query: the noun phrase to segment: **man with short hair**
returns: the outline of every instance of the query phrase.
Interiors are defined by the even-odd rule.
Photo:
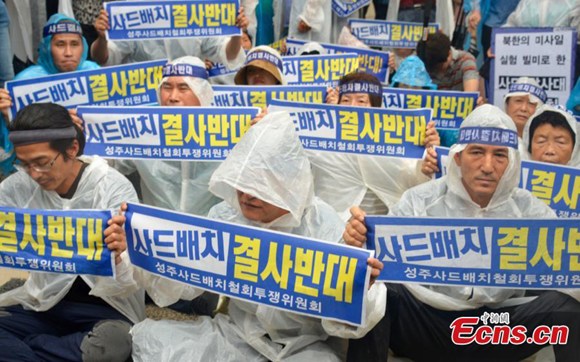
[[[96,63],[87,60],[88,52],[88,46],[86,41],[82,34],[81,25],[74,19],[61,14],[54,14],[48,20],[43,30],[43,37],[39,47],[39,53],[38,64],[28,67],[16,75],[15,80],[29,79],[61,73],[82,70],[98,69],[100,67]],[[6,89],[0,87],[0,121],[9,122],[9,110],[12,105],[12,98]],[[71,110],[71,115],[74,121],[80,124],[80,120],[76,116],[76,112]],[[11,152],[11,144],[6,141],[4,145],[5,151]],[[13,170],[7,166],[4,173],[9,173]]]
[[[417,54],[424,63],[433,81],[439,90],[451,90],[471,92],[479,92],[479,74],[476,67],[475,58],[470,53],[452,48],[450,38],[443,33],[440,32],[429,35],[424,45],[424,52],[420,51],[419,43],[417,50]]]
[[[66,72],[81,70],[99,69],[99,65],[87,59],[89,49],[86,41],[82,34],[81,25],[74,19],[61,14],[54,14],[49,19],[43,30],[43,38],[39,47],[39,52],[38,65],[32,66],[28,68],[16,75],[15,79],[26,79]]]
[[[387,312],[385,318],[369,334],[359,341],[351,341],[349,358],[353,360],[386,360],[389,347],[398,355],[416,360],[522,360],[544,347],[536,344],[509,345],[493,344],[479,345],[475,343],[463,346],[455,345],[451,338],[450,324],[459,316],[480,316],[485,312],[509,312],[511,325],[524,325],[530,332],[538,325],[565,325],[569,327],[568,343],[554,346],[556,361],[577,361],[580,357],[580,346],[576,341],[580,340],[580,302],[556,290],[542,293],[534,299],[522,301],[515,298],[524,296],[525,290],[519,289],[436,285],[400,284],[388,284]],[[390,215],[415,217],[480,218],[555,218],[555,214],[550,208],[527,191],[518,188],[520,173],[520,156],[517,150],[517,138],[516,129],[509,117],[498,108],[490,105],[485,105],[475,109],[461,124],[459,141],[450,150],[447,176],[410,189],[391,210]],[[343,236],[348,245],[362,246],[366,241],[365,212],[355,206],[351,211],[353,216],[349,222]],[[476,132],[461,132],[472,128],[500,132],[506,136],[501,142],[494,142],[476,137]]]
[[[143,292],[132,278],[132,270],[123,248],[116,251],[122,252],[116,255],[116,277],[31,272],[25,285],[0,295],[0,326],[0,360],[39,361],[68,361],[93,360],[125,361],[131,353],[131,339],[128,333],[132,323],[137,323],[145,317]],[[64,107],[50,103],[29,105],[20,111],[10,126],[10,138],[14,145],[19,171],[0,183],[0,206],[20,208],[67,210],[82,209],[117,209],[126,199],[137,203],[137,196],[129,181],[100,158],[82,156],[85,138]],[[104,234],[105,241],[112,250],[119,243],[125,245],[125,234],[118,216],[112,218]]]
[[[535,114],[530,117],[523,130],[523,148],[525,151],[522,155],[523,158],[535,161],[545,162],[576,167],[580,167],[580,136],[578,131],[577,122],[573,116],[563,109],[548,105],[544,105],[537,108]]]

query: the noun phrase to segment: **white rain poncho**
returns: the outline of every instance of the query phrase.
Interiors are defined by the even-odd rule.
[[[293,0],[290,13],[288,37],[301,40],[328,43],[332,42],[331,34],[332,24],[332,15],[331,0]],[[274,18],[274,38],[279,39],[284,19],[282,17],[283,9],[287,0],[273,0]],[[305,33],[301,33],[297,31],[298,24],[301,20],[311,27],[311,30]]]
[[[570,166],[580,168],[580,126],[573,116],[567,112],[559,108],[549,105],[544,105],[537,108],[535,113],[529,119],[524,128],[522,140],[523,146],[521,149],[522,155],[522,159],[532,160],[531,154],[528,150],[530,143],[530,128],[533,120],[542,113],[546,111],[550,111],[559,113],[564,116],[570,127],[574,133],[575,142],[571,157],[567,165]]]
[[[166,321],[156,322],[146,320],[133,328],[134,360],[193,361],[205,361],[209,357],[221,361],[262,360],[336,361],[344,358],[346,341],[331,336],[346,338],[361,338],[383,317],[386,303],[386,290],[382,282],[372,286],[367,295],[367,313],[362,327],[358,328],[335,322],[327,321],[233,299],[229,303],[228,315],[219,314],[212,322],[207,316],[183,323]],[[291,233],[306,237],[338,242],[345,227],[332,208],[314,196],[309,162],[294,130],[294,126],[287,112],[272,112],[250,129],[214,174],[210,182],[210,190],[226,200],[211,209],[209,216],[216,219]],[[242,191],[290,212],[267,224],[250,221],[244,217],[239,206],[236,190]]]
[[[332,206],[345,222],[350,216],[349,209],[353,206],[360,206],[371,214],[386,214],[389,208],[397,202],[405,191],[429,179],[420,172],[421,160],[377,156],[357,155],[319,151],[308,151],[312,167],[315,183],[315,194]]]
[[[507,19],[504,26],[509,27],[571,27],[576,28],[580,33],[580,2],[577,0],[521,0],[516,8]],[[580,45],[580,37],[577,40]]]
[[[396,216],[459,218],[471,217],[488,218],[556,218],[555,213],[545,204],[536,198],[528,191],[518,188],[520,173],[520,154],[515,148],[508,148],[509,163],[488,206],[483,208],[471,200],[462,182],[461,170],[454,160],[454,155],[464,150],[467,145],[458,143],[451,148],[447,166],[448,174],[442,178],[424,184],[407,191],[391,211],[391,215]],[[492,306],[504,302],[508,299],[523,296],[524,290],[500,288],[441,286],[423,286],[416,284],[404,284],[411,293],[422,302],[443,310],[462,310],[478,308],[484,305]],[[484,105],[475,109],[463,122],[461,127],[491,127],[511,130],[515,132],[516,128],[510,118],[497,107],[489,105]]]
[[[219,165],[219,162],[146,160],[120,160],[115,162],[115,166],[121,173],[128,175],[135,171],[139,172],[144,203],[163,208],[180,211],[192,214],[205,216],[211,207],[221,201],[208,191],[208,183],[211,175]],[[213,89],[206,79],[194,77],[184,77],[186,82],[200,101],[202,107],[209,107],[213,99]],[[205,67],[204,63],[196,57],[187,56],[175,60],[169,64],[188,64],[200,67]],[[161,103],[160,92],[161,87],[167,78],[163,78],[157,89],[158,102]]]
[[[103,66],[126,64],[161,59],[175,60],[180,57],[193,56],[203,59],[208,59],[215,63],[222,63],[229,69],[235,69],[243,65],[246,57],[244,50],[241,47],[235,59],[228,61],[226,53],[227,45],[230,39],[229,37],[191,37],[193,38],[173,39],[152,39],[136,41],[108,41],[107,45],[108,47],[109,56]]]
[[[364,209],[370,214],[387,214],[390,207],[396,203],[407,189],[429,180],[430,179],[420,172],[421,160],[378,156],[360,155],[320,151],[307,151],[311,163],[314,177],[315,194],[333,207],[345,222],[350,216],[349,209],[353,206],[359,206]]]
[[[123,202],[137,202],[137,196],[130,182],[122,175],[107,165],[106,161],[99,157],[79,157],[84,162],[89,164],[84,171],[75,193],[72,199],[63,199],[55,191],[44,191],[27,173],[19,171],[0,183],[0,205],[19,208],[64,210],[85,209],[110,209],[116,213]],[[127,254],[122,253],[123,262],[116,266],[116,278],[84,275],[79,276],[91,289],[90,294],[101,298],[133,322],[137,323],[145,317],[144,302],[144,293],[134,281]],[[23,286],[0,295],[0,306],[20,304],[25,308],[40,312],[48,310],[58,303],[68,293],[78,275],[53,273],[31,272],[29,278]]]

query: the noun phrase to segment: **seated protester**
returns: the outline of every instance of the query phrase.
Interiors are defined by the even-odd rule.
[[[74,19],[61,14],[54,14],[48,20],[43,30],[43,37],[38,49],[39,51],[38,64],[29,67],[17,74],[14,80],[34,78],[72,71],[96,69],[100,67],[95,63],[87,60],[88,48],[85,38],[83,37],[80,24]],[[12,100],[10,95],[6,89],[0,88],[0,122],[3,118],[7,123],[10,119],[9,114],[9,110],[12,105]],[[75,111],[70,111],[74,121],[78,120]]]
[[[210,208],[222,200],[208,191],[210,177],[218,166],[220,162],[194,161],[136,160],[115,160],[114,167],[126,176],[138,171],[143,199],[145,204],[197,215],[206,216]],[[158,105],[165,106],[194,107],[210,107],[213,100],[213,90],[208,81],[208,76],[203,62],[197,57],[185,56],[168,63],[163,69],[163,77],[157,90]],[[217,294],[206,293],[202,296],[193,301],[176,301],[169,308],[182,312],[210,315],[216,307],[218,300]]]
[[[350,207],[362,204],[376,214],[387,214],[389,206],[395,203],[407,189],[427,180],[419,171],[420,161],[393,157],[361,155],[320,151],[307,151],[313,167],[315,194],[332,206],[344,220],[348,220]],[[376,77],[370,74],[362,72],[354,72],[344,76],[339,83],[338,105],[382,108],[382,85]],[[427,127],[425,142],[425,147],[439,144],[439,139],[432,121]],[[355,84],[358,89],[369,89],[365,92],[354,92]]]
[[[140,174],[143,201],[145,204],[188,213],[205,216],[211,207],[221,201],[208,191],[209,179],[219,164],[218,162],[146,160],[121,160],[115,162],[115,166],[121,173],[128,175],[136,171]],[[210,107],[213,100],[213,90],[208,81],[208,76],[203,62],[198,57],[186,56],[170,61],[163,69],[163,76],[157,90],[158,104],[162,106],[197,107]],[[181,70],[186,71],[182,75]]]
[[[16,75],[15,80],[22,79],[26,79],[66,72],[81,70],[99,69],[99,67],[96,63],[87,60],[88,51],[89,49],[86,41],[82,34],[81,25],[74,19],[61,14],[54,14],[49,19],[43,30],[43,37],[39,49],[38,65],[32,66],[27,68],[23,71]]]
[[[133,328],[134,358],[140,360],[173,361],[177,360],[206,361],[208,355],[220,361],[251,360],[255,361],[288,359],[311,361],[321,358],[336,361],[342,360],[345,349],[344,340],[335,337],[345,338],[362,336],[382,317],[386,300],[384,284],[375,282],[366,293],[367,305],[362,326],[358,328],[336,322],[309,317],[232,298],[229,302],[227,314],[217,314],[213,320],[207,317],[201,317],[193,321],[181,322],[144,320]],[[216,171],[210,182],[210,190],[225,201],[213,207],[208,216],[215,219],[339,243],[341,230],[343,224],[332,208],[314,195],[310,165],[287,112],[275,112],[266,116],[262,121],[251,127]],[[368,262],[373,269],[374,278],[380,272],[381,264],[371,257]]]
[[[540,106],[546,103],[548,97],[546,93],[533,78],[525,77],[520,77],[513,83],[509,85],[508,92],[504,97],[504,106],[505,112],[512,120],[516,126],[520,143],[524,128],[529,119],[534,113],[537,106]],[[520,147],[520,151],[522,151],[521,146]]]
[[[531,160],[570,166],[575,167],[580,167],[580,153],[579,149],[580,137],[577,126],[577,122],[573,116],[564,110],[548,105],[542,105],[537,108],[535,113],[527,122],[523,132],[523,147],[526,151],[521,158]]]
[[[268,46],[256,46],[248,52],[244,66],[239,70],[235,76],[234,81],[236,85],[286,85],[286,81],[283,74],[283,61],[278,51]]]
[[[451,42],[448,36],[440,32],[429,35],[424,45],[424,52],[420,51],[420,43],[417,48],[417,54],[424,63],[433,81],[440,90],[451,90],[471,92],[479,92],[479,75],[473,55],[462,50],[457,50],[451,47]]]
[[[433,83],[426,69],[424,64],[420,58],[414,55],[412,55],[405,58],[401,63],[397,71],[392,79],[391,87],[409,89],[437,90],[437,85]]]
[[[128,333],[132,323],[137,323],[145,317],[144,294],[133,279],[130,265],[125,253],[115,255],[116,277],[107,277],[39,272],[32,272],[24,285],[0,295],[0,342],[0,360],[37,361],[69,361],[92,360],[125,361],[131,353],[131,339]],[[117,209],[123,200],[137,201],[136,193],[128,180],[112,168],[102,158],[82,156],[85,139],[79,128],[74,125],[67,110],[55,103],[31,104],[19,112],[10,126],[10,137],[15,147],[19,171],[0,183],[0,205],[19,208],[67,210],[84,209]],[[124,231],[116,216],[111,219],[104,235],[109,245],[126,244]]]
[[[229,69],[236,69],[245,61],[245,53],[242,48],[242,36],[222,37],[201,37],[158,39],[149,39],[137,41],[107,41],[105,31],[111,28],[106,10],[102,10],[95,22],[94,26],[98,33],[98,37],[91,47],[91,57],[101,65],[115,65],[161,59],[173,60],[188,55],[210,60],[215,63],[222,63]],[[236,25],[241,29],[248,27],[248,21],[244,13],[243,7],[240,8],[236,21]]]
[[[532,299],[515,299],[526,294],[522,289],[408,284],[387,284],[387,313],[380,323],[362,339],[350,342],[349,359],[355,361],[387,361],[387,349],[391,348],[396,355],[418,361],[446,360],[469,361],[522,360],[545,346],[536,344],[481,344],[456,345],[452,342],[450,324],[460,316],[481,316],[484,312],[509,313],[511,326],[525,326],[529,332],[539,325],[565,325],[569,327],[568,344],[553,345],[556,361],[576,361],[580,355],[580,344],[576,343],[580,338],[580,302],[558,291],[547,291]],[[556,218],[555,213],[549,207],[526,190],[518,188],[520,173],[520,156],[515,143],[505,142],[491,144],[487,141],[472,138],[464,139],[460,138],[450,151],[447,176],[418,186],[407,191],[391,211],[390,215],[402,217],[485,218]],[[484,105],[475,109],[461,124],[461,128],[500,129],[515,133],[516,129],[511,120],[499,108],[489,105]],[[362,246],[366,241],[365,213],[359,208],[352,208],[353,217],[347,225],[343,237],[348,245]]]

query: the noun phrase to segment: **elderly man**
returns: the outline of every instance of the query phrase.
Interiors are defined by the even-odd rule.
[[[133,280],[129,260],[122,253],[116,255],[117,273],[115,278],[80,275],[32,272],[23,286],[0,295],[0,323],[0,360],[37,361],[68,361],[93,360],[125,361],[131,353],[131,340],[128,333],[131,323],[136,323],[144,318],[144,294]],[[20,171],[10,176],[0,184],[0,205],[21,208],[69,210],[74,209],[117,209],[123,200],[137,201],[136,193],[128,180],[97,157],[81,157],[85,142],[84,135],[73,123],[68,111],[64,107],[50,103],[29,105],[18,113],[10,128]],[[120,223],[115,216],[104,233],[105,241],[112,247],[118,243],[125,244],[125,235]]]
[[[542,105],[537,108],[535,113],[530,117],[524,128],[522,140],[524,152],[521,158],[537,161],[571,166],[574,167],[580,167],[580,137],[578,123],[572,115],[563,109],[548,105]]]
[[[473,344],[462,346],[455,345],[451,339],[451,322],[461,316],[481,316],[484,311],[509,312],[511,325],[524,325],[530,331],[539,325],[567,325],[570,329],[568,344],[553,346],[557,361],[577,361],[580,356],[580,346],[577,342],[580,338],[580,303],[569,296],[556,291],[543,292],[534,300],[518,305],[512,298],[524,296],[525,290],[474,287],[428,286],[409,284],[388,284],[387,314],[375,330],[368,334],[363,340],[351,342],[349,356],[354,360],[371,360],[371,355],[386,361],[388,346],[398,355],[416,360],[520,360],[533,354],[544,346],[533,344],[511,345],[492,344],[484,345]],[[555,213],[528,191],[517,188],[520,172],[520,156],[517,150],[517,142],[492,143],[474,138],[463,139],[460,132],[459,142],[451,148],[447,176],[410,189],[392,209],[390,215],[423,217],[554,218]],[[510,139],[517,140],[516,129],[509,117],[496,107],[485,104],[473,111],[462,124],[461,128],[499,129],[512,134]],[[353,217],[346,227],[344,238],[347,244],[361,246],[366,240],[366,228],[364,224],[364,212],[358,208],[352,208]]]
[[[154,160],[124,160],[115,162],[115,167],[122,173],[128,175],[137,170],[140,176],[144,203],[151,205],[205,216],[211,207],[221,201],[208,191],[208,183],[212,173],[220,163],[213,162],[168,161]],[[197,107],[209,107],[213,99],[213,90],[208,80],[208,75],[203,62],[198,57],[186,56],[168,63],[163,69],[163,77],[157,89],[158,103],[162,106]]]
[[[218,166],[220,162],[145,160],[121,160],[115,162],[115,166],[121,173],[128,175],[136,171],[139,173],[144,203],[155,206],[189,213],[197,215],[206,216],[210,208],[221,201],[208,190],[209,179]],[[157,89],[158,103],[162,106],[189,107],[210,106],[213,99],[213,91],[208,79],[208,74],[203,62],[197,57],[185,56],[168,63],[163,69],[163,77]],[[171,306],[174,309],[185,312],[194,311],[198,314],[211,314],[217,303],[217,296],[207,293],[190,304],[183,301]]]
[[[357,328],[334,322],[322,320],[247,302],[232,299],[229,303],[228,315],[219,314],[212,320],[205,317],[186,322],[155,321],[147,320],[135,326],[132,331],[134,344],[134,358],[150,360],[172,360],[203,361],[212,356],[222,361],[252,360],[257,361],[291,359],[309,361],[319,359],[340,361],[344,353],[344,340],[330,336],[347,338],[363,336],[382,317],[386,298],[384,284],[376,283],[367,292],[368,303],[362,327]],[[314,196],[310,165],[288,114],[274,111],[250,129],[212,176],[210,190],[225,201],[213,207],[208,216],[219,220],[290,233],[305,237],[338,242],[342,223],[330,206]],[[373,269],[373,276],[377,276],[382,264],[372,257],[368,262]]]

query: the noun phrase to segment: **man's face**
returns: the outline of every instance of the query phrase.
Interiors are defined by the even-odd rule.
[[[537,104],[530,102],[529,95],[523,95],[519,96],[513,96],[509,97],[506,101],[506,112],[511,118],[517,127],[518,135],[522,137],[524,127],[527,121],[531,115],[535,112]]]
[[[75,176],[73,167],[75,159],[72,155],[76,155],[78,151],[78,143],[75,142],[73,146],[69,149],[71,158],[65,161],[63,155],[50,147],[48,142],[17,146],[15,148],[16,156],[24,170],[38,183],[41,188],[47,191],[55,191],[61,194],[66,193],[72,182]]]
[[[269,72],[261,68],[256,67],[249,65],[246,70],[246,77],[248,85],[275,85],[279,84],[278,80]]]
[[[574,146],[572,137],[569,131],[561,127],[555,127],[550,124],[546,123],[537,127],[534,132],[531,142],[531,148],[532,160],[557,164],[566,165],[571,158]]]
[[[371,103],[369,95],[366,93],[345,93],[340,96],[339,104],[344,105],[350,106],[371,107]]]
[[[80,64],[83,51],[83,44],[81,36],[78,34],[66,33],[64,34],[55,34],[51,40],[51,54],[56,68],[61,72],[68,72],[75,71]]]
[[[267,223],[271,222],[288,213],[288,211],[268,203],[248,194],[242,192],[238,190],[237,193],[238,200],[243,216],[252,221]]]
[[[470,144],[461,152],[455,155],[455,162],[460,167],[462,178],[462,182],[471,199],[482,207],[486,207],[497,188],[499,182],[509,164],[508,148],[506,147],[476,144]]]
[[[192,107],[201,105],[201,104],[198,98],[194,93],[186,82],[185,77],[169,76],[161,86],[160,95],[161,106],[188,106]]]

